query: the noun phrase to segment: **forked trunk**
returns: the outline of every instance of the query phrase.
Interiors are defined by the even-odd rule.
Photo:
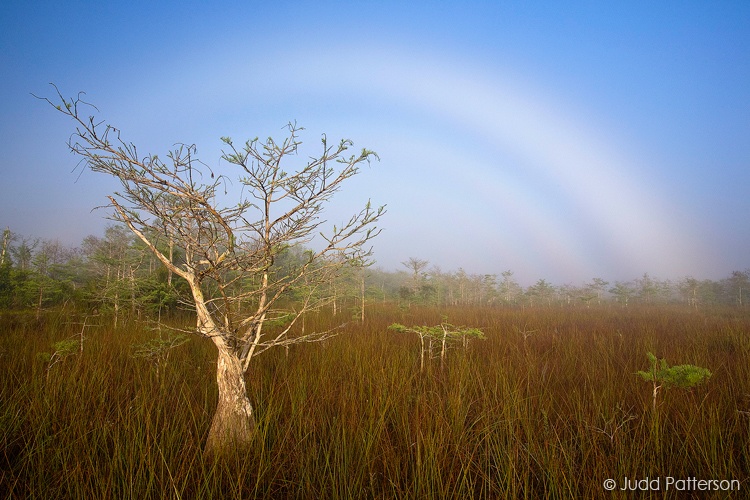
[[[217,365],[218,402],[206,443],[205,451],[207,455],[214,457],[224,455],[228,452],[240,452],[249,447],[255,425],[252,406],[248,397],[241,362],[229,353],[220,350]]]

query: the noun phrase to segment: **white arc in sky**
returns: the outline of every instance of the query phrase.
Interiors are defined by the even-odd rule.
[[[356,57],[341,59],[359,61],[380,61],[375,65],[353,63],[346,72],[306,80],[306,84],[318,87],[320,92],[353,91],[406,103],[453,124],[457,123],[491,144],[510,151],[559,188],[571,207],[586,220],[581,222],[591,229],[586,237],[598,239],[596,246],[610,253],[609,264],[622,266],[626,272],[683,275],[700,269],[698,245],[677,221],[670,221],[665,205],[659,202],[660,195],[636,180],[632,160],[607,146],[601,133],[594,133],[589,125],[557,111],[568,107],[551,105],[549,97],[534,95],[500,77],[489,78],[478,72],[467,72],[469,65],[454,66],[421,60],[401,60],[390,54],[365,55],[360,51]],[[588,242],[575,241],[583,237],[548,225],[555,221],[554,206],[540,204],[538,199],[512,195],[503,184],[501,168],[491,172],[484,172],[483,190],[496,185],[499,197],[517,206],[511,212],[530,224],[528,231],[560,239],[549,246],[560,253],[560,265],[572,265],[585,272],[587,255],[577,255]],[[312,56],[287,66],[308,75],[322,75],[311,70],[314,66],[321,63],[320,56]]]
[[[401,116],[393,116],[394,125],[409,114],[427,118],[433,129],[458,129],[507,160],[499,165],[492,154],[467,159],[461,167],[461,178],[449,181],[467,184],[484,213],[472,219],[479,226],[496,220],[511,219],[512,234],[478,234],[475,245],[502,248],[503,269],[525,266],[528,273],[555,273],[567,279],[595,274],[635,277],[645,272],[660,276],[678,277],[702,272],[701,259],[707,256],[688,227],[674,218],[666,196],[636,177],[647,161],[633,158],[610,146],[611,138],[617,138],[617,130],[595,130],[583,111],[515,77],[444,58],[422,57],[376,48],[349,47],[345,50],[319,50],[313,53],[264,52],[264,62],[248,58],[245,72],[237,73],[237,61],[206,59],[208,66],[196,73],[208,76],[185,90],[198,94],[192,113],[215,113],[227,108],[227,101],[240,108],[261,101],[287,109],[292,102],[305,106],[315,101],[330,117],[340,113],[350,116],[351,110],[336,109],[341,100],[351,103],[370,101],[392,105]],[[456,159],[466,157],[458,144],[442,141],[438,151],[424,152],[433,165],[444,159],[452,169]],[[479,254],[448,264],[495,272],[490,256]],[[398,165],[402,172],[415,164],[398,156],[379,149],[384,162]],[[400,142],[415,149],[425,145],[418,139],[400,137]],[[390,253],[402,252],[401,260],[421,249],[390,249]],[[366,124],[362,128],[387,137],[390,130],[376,130]],[[401,214],[390,211],[398,226]],[[399,257],[391,257],[392,264],[398,265]],[[520,178],[513,171],[523,169]],[[262,66],[262,75],[253,71]],[[389,149],[396,141],[385,142]]]

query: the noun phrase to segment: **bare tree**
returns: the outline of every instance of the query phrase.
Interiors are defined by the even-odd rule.
[[[76,128],[67,145],[91,171],[112,175],[122,183],[122,190],[108,197],[114,219],[124,222],[169,271],[189,284],[197,320],[197,333],[213,342],[218,352],[217,369],[218,403],[205,446],[210,456],[249,446],[255,424],[253,408],[247,394],[244,377],[253,357],[272,347],[321,340],[335,333],[336,329],[304,335],[295,335],[294,325],[303,314],[326,303],[325,285],[350,262],[360,262],[372,253],[365,245],[381,231],[375,225],[384,212],[384,207],[374,208],[370,204],[326,234],[321,231],[323,209],[346,180],[358,173],[361,165],[378,156],[367,149],[350,156],[344,155],[354,144],[346,139],[331,147],[323,135],[321,155],[302,161],[294,171],[284,166],[298,154],[300,126],[289,123],[287,137],[282,141],[253,139],[238,147],[230,138],[221,138],[227,148],[221,157],[236,174],[242,190],[238,200],[225,202],[228,178],[215,172],[197,159],[195,145],[176,145],[163,162],[157,155],[140,156],[134,144],[125,141],[117,128],[84,114],[84,109],[99,111],[79,96],[66,100],[56,87],[57,99],[42,98],[75,123]],[[273,265],[277,257],[288,249],[307,244],[316,245],[299,265],[281,272]],[[157,248],[166,244],[180,248],[181,262],[174,262]],[[291,303],[287,298],[294,290],[302,297]]]
[[[402,262],[402,265],[408,269],[412,274],[412,285],[416,291],[424,278],[425,277],[424,270],[429,263],[428,261],[420,259],[414,257],[410,257],[407,261]]]
[[[411,256],[408,260],[400,263],[412,273],[410,286],[407,292],[413,297],[418,297],[426,279],[426,274],[424,271],[429,263],[428,261],[419,259]]]

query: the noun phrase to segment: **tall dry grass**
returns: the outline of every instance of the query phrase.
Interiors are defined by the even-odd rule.
[[[605,479],[665,477],[742,480],[742,488],[749,488],[750,370],[750,313],[737,309],[698,311],[676,307],[575,309],[410,308],[372,307],[365,324],[349,323],[346,333],[326,342],[270,351],[257,358],[246,379],[257,411],[258,427],[252,453],[217,464],[203,459],[202,448],[216,400],[212,344],[197,337],[173,350],[162,369],[132,355],[135,346],[153,338],[154,332],[134,323],[114,331],[105,327],[87,329],[83,353],[70,356],[47,371],[47,363],[37,355],[61,339],[74,338],[81,325],[52,313],[40,322],[20,314],[2,316],[0,335],[0,494],[7,498],[584,498],[611,497],[601,486]],[[392,321],[411,325],[438,324],[445,314],[452,324],[482,328],[488,338],[450,351],[444,369],[436,359],[420,375],[418,338],[386,330]],[[651,387],[634,374],[647,367],[647,350],[675,364],[690,363],[709,368],[714,374],[708,384],[690,391],[666,390],[660,397],[656,414],[651,407]],[[342,322],[323,313],[306,318],[306,330]]]

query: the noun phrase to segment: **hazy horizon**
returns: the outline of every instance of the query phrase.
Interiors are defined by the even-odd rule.
[[[222,135],[239,142],[258,136],[282,137],[284,124],[294,120],[306,129],[302,137],[311,154],[318,152],[321,133],[333,141],[347,137],[382,157],[348,184],[327,213],[333,226],[368,202],[388,205],[382,233],[374,242],[376,266],[395,272],[409,256],[424,259],[446,271],[495,274],[511,269],[519,282],[584,283],[598,276],[610,281],[630,280],[647,273],[659,279],[699,278],[721,279],[733,271],[750,269],[750,140],[750,4],[739,2],[563,6],[548,1],[501,6],[486,2],[345,4],[330,2],[302,5],[167,3],[134,3],[124,6],[76,2],[58,6],[10,2],[0,7],[4,102],[0,130],[3,195],[0,199],[0,225],[21,234],[77,245],[87,234],[103,234],[106,210],[91,211],[119,186],[115,180],[88,172],[73,172],[79,160],[66,150],[73,125],[30,94],[52,96],[51,81],[69,98],[84,90],[87,99],[143,153],[165,155],[176,142],[196,143],[201,160],[231,177],[226,162],[219,162]]]

